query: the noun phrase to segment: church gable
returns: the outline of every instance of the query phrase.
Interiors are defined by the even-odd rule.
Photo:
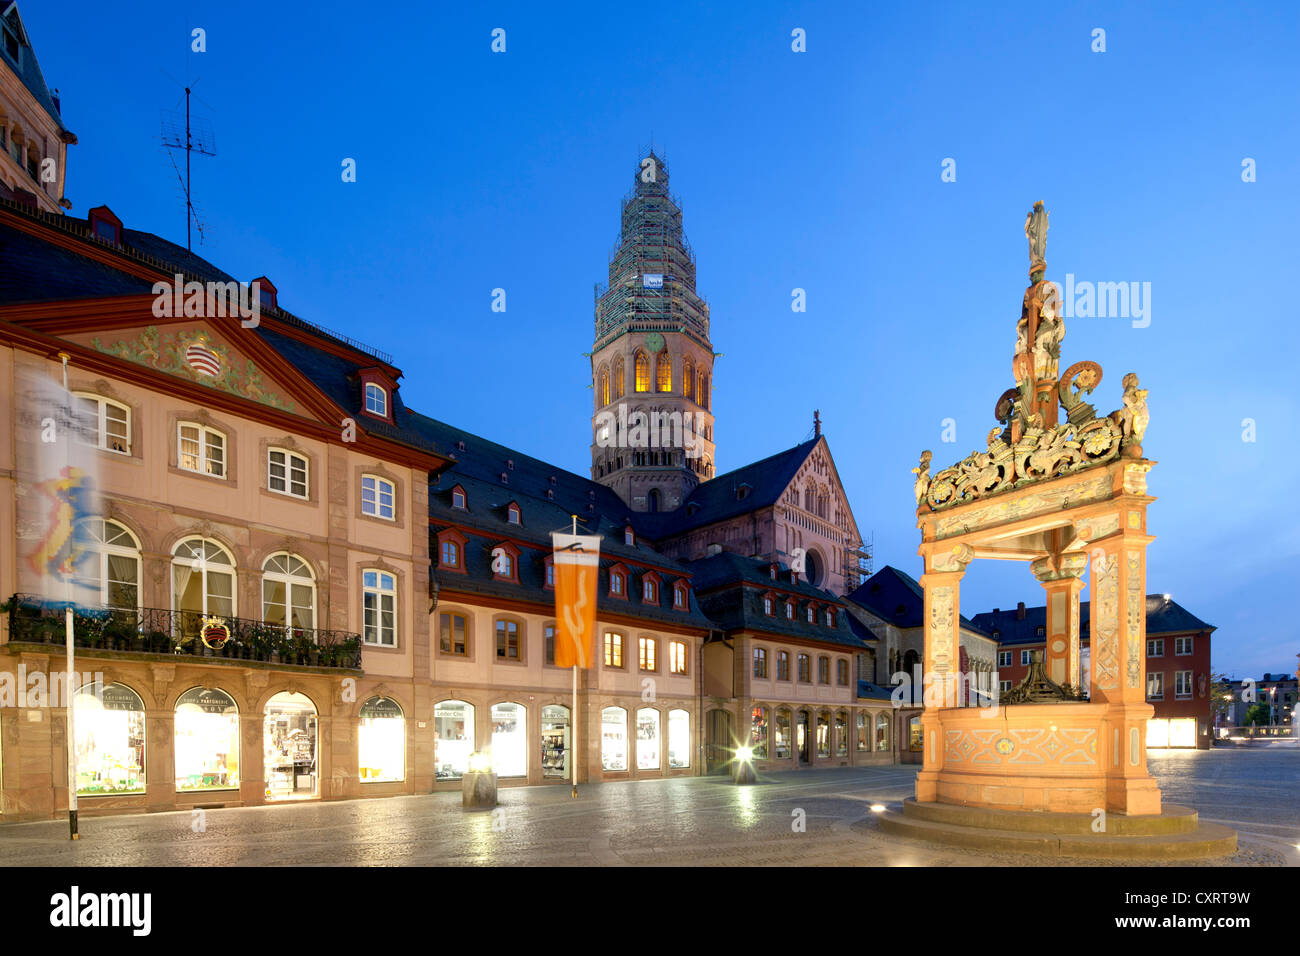
[[[173,324],[121,329],[99,334],[85,333],[65,334],[67,339],[107,355],[290,413],[304,414],[301,404],[295,401],[285,383],[272,380],[261,363],[231,344],[226,337],[203,321],[182,321]]]
[[[829,449],[826,439],[823,435],[806,458],[779,498],[780,505],[789,508],[796,508],[832,525],[850,538],[854,544],[861,540],[857,525]]]

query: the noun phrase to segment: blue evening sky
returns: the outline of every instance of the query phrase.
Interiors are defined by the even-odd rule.
[[[712,316],[719,471],[797,444],[819,407],[840,474],[877,561],[920,574],[910,471],[923,447],[934,449],[936,470],[983,446],[995,400],[1006,387],[1027,267],[1024,214],[1040,198],[1049,208],[1048,278],[1151,283],[1149,327],[1121,318],[1069,319],[1062,364],[1093,358],[1106,370],[1093,401],[1102,413],[1118,407],[1123,373],[1136,370],[1150,393],[1151,510],[1148,591],[1166,593],[1215,626],[1214,667],[1241,676],[1294,670],[1297,650],[1296,310],[1300,84],[1296,9],[1289,3],[1001,4],[991,13],[967,4],[513,4],[412,3],[23,0],[20,6],[49,86],[61,88],[64,118],[81,142],[70,150],[67,189],[76,215],[105,202],[129,225],[184,242],[184,212],[171,163],[159,144],[160,111],[181,104],[180,80],[197,78],[197,112],[215,128],[218,156],[194,160],[195,193],[207,234],[198,252],[238,277],[271,276],[287,309],[393,353],[409,406],[586,475],[590,460],[592,285],[604,279],[622,197],[650,140],[666,152]],[[967,575],[961,603],[967,613],[1042,599],[1026,566],[977,563]],[[207,53],[189,53],[191,28],[207,30]],[[494,287],[507,289],[507,313],[489,311]],[[507,53],[489,51],[494,27],[506,29]],[[341,182],[343,158],[356,158],[358,182]],[[806,289],[807,313],[791,312],[793,288]],[[792,29],[806,30],[807,53],[791,52]],[[956,183],[940,182],[943,159],[956,159]],[[1256,160],[1258,181],[1241,181],[1245,157]],[[956,443],[941,441],[945,418],[955,420]],[[1091,52],[1096,27],[1105,29],[1106,52]],[[1255,421],[1255,442],[1243,441],[1243,419]]]

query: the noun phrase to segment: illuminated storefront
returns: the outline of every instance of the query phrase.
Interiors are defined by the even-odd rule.
[[[434,713],[434,742],[435,776],[437,780],[459,779],[467,772],[470,753],[474,750],[474,707],[465,701],[447,700],[437,704]]]
[[[266,778],[266,796],[269,801],[314,797],[317,791],[317,714],[313,703],[304,694],[281,692],[273,696],[267,703],[264,715],[264,767]]]
[[[542,777],[563,779],[569,776],[570,731],[569,708],[558,705],[548,705],[542,709],[541,726],[542,761]]]
[[[1147,721],[1146,748],[1195,748],[1197,744],[1197,718],[1155,718]]]
[[[529,750],[526,709],[518,703],[498,703],[491,708],[492,731],[491,744],[492,767],[498,777],[524,777],[527,773],[527,755]]]
[[[239,716],[235,701],[222,690],[197,687],[186,692],[178,699],[175,711],[175,764],[176,790],[184,792],[194,791],[239,789]]]
[[[780,760],[788,760],[791,756],[791,716],[790,711],[782,709],[777,711],[774,734],[774,758]]]
[[[753,750],[754,759],[767,759],[768,729],[767,710],[763,707],[757,706],[751,710],[751,719],[750,746]]]
[[[405,776],[405,723],[403,711],[396,701],[382,697],[372,697],[361,706],[358,730],[358,774],[362,782],[381,782],[402,781]]]
[[[683,709],[673,709],[668,712],[668,746],[669,752],[668,765],[670,769],[681,769],[690,767],[691,740],[690,735],[690,713]]]
[[[605,707],[601,713],[601,743],[602,768],[606,771],[626,771],[628,767],[627,712],[621,707]]]
[[[145,717],[142,700],[133,690],[121,684],[114,683],[106,685],[93,684],[79,689],[74,699],[77,772],[77,791],[79,795],[145,793],[144,757]]]
[[[651,770],[660,768],[660,711],[650,708],[642,708],[637,711],[637,741],[636,745],[638,770]]]

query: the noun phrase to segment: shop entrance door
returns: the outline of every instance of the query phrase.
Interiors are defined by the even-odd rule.
[[[317,712],[310,699],[300,693],[280,692],[267,702],[264,718],[264,765],[266,784],[266,798],[272,801],[311,798],[317,796]]]
[[[797,746],[800,764],[807,764],[811,762],[810,755],[811,741],[809,712],[805,711],[799,711],[797,721]]]
[[[706,743],[705,748],[706,774],[725,772],[733,756],[732,749],[731,714],[727,710],[716,709],[708,712],[706,716]]]

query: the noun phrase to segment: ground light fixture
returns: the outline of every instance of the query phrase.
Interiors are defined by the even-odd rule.
[[[476,751],[470,754],[468,761],[468,768],[470,773],[489,773],[492,769],[491,755],[487,752]]]
[[[733,782],[739,785],[756,783],[756,775],[752,761],[754,750],[749,746],[740,746],[735,749],[735,759],[733,763]]]
[[[870,807],[871,812],[876,813],[882,813],[886,811],[886,806],[882,804],[878,803],[873,803]]]

